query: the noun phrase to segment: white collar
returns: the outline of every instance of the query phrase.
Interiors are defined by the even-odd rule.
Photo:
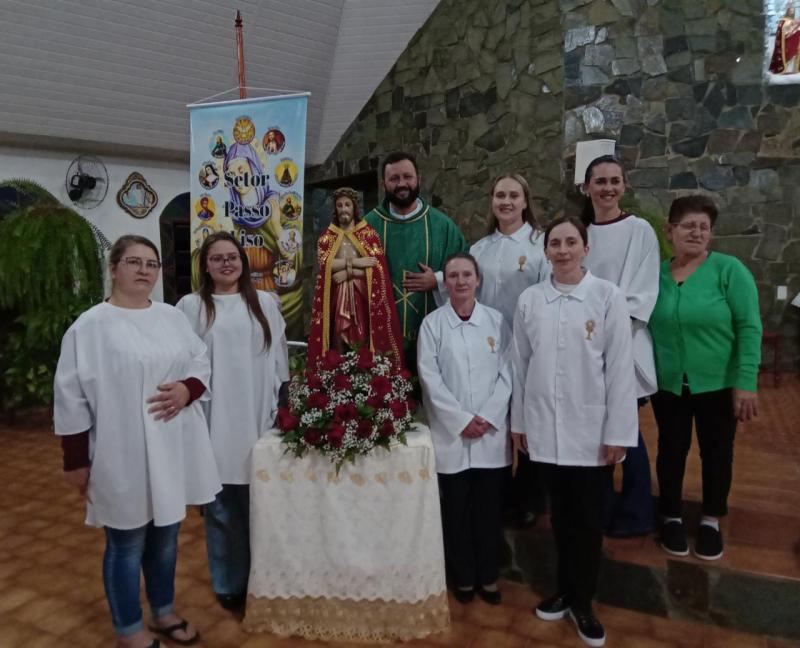
[[[568,294],[563,293],[556,289],[553,283],[554,279],[552,273],[549,278],[544,281],[545,298],[548,303],[552,302],[556,299],[561,298],[574,298],[583,301],[586,297],[595,279],[588,269],[578,285]]]
[[[462,320],[460,316],[456,313],[450,301],[444,306],[448,323],[451,328],[455,328],[466,325],[479,326],[482,324],[485,316],[484,307],[476,300],[474,309],[469,319],[467,320]]]
[[[523,222],[522,226],[510,235],[503,234],[498,228],[494,230],[493,237],[496,239],[505,238],[509,238],[517,242],[521,242],[525,239],[531,237],[532,231],[531,225],[527,222]]]
[[[423,204],[420,198],[416,198],[416,204],[414,210],[407,214],[400,214],[395,211],[391,203],[388,204],[389,208],[389,212],[391,216],[397,219],[402,220],[407,220],[417,215],[423,208]]]

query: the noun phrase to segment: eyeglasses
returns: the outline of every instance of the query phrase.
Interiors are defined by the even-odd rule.
[[[134,268],[137,270],[141,270],[143,266],[148,270],[152,270],[156,271],[160,269],[162,265],[160,261],[152,260],[145,261],[139,257],[126,257],[121,260],[129,267]]]
[[[708,233],[711,231],[711,227],[706,223],[688,222],[681,221],[676,226],[687,232],[698,230],[702,233]]]
[[[208,257],[208,264],[215,266],[222,266],[226,264],[234,265],[241,260],[239,254],[236,253],[232,253],[227,255],[213,255]]]

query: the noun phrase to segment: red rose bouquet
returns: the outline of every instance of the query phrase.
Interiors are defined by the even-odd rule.
[[[413,389],[408,371],[397,372],[387,357],[362,349],[342,355],[335,351],[330,351],[320,358],[316,366],[307,368],[305,372],[294,375],[289,386],[289,407],[278,409],[278,422],[283,442],[294,456],[301,457],[313,449],[329,457],[339,471],[345,461],[354,461],[355,457],[367,454],[378,446],[389,450],[393,442],[405,443],[405,433],[412,427],[415,404],[409,397]]]

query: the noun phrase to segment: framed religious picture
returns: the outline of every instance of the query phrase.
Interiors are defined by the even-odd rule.
[[[132,172],[116,195],[116,200],[119,207],[135,218],[144,218],[154,209],[158,202],[158,197],[154,189],[150,186],[142,175],[137,172]]]

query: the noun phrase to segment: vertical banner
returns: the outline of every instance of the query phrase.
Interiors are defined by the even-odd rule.
[[[190,157],[192,284],[196,290],[199,279],[199,249],[204,239],[213,232],[225,230],[234,234],[246,250],[254,283],[258,289],[277,293],[280,297],[289,337],[302,335],[302,285],[299,279],[302,263],[303,201],[306,131],[307,93],[284,96],[190,105],[191,149]]]

